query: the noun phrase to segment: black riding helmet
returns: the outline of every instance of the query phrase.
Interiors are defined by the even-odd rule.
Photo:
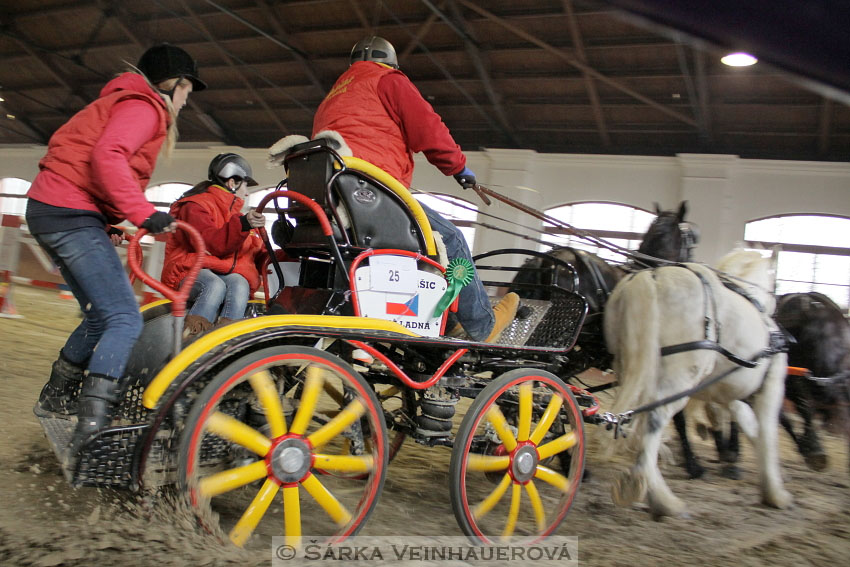
[[[252,177],[252,169],[249,163],[240,155],[233,153],[223,153],[218,155],[210,162],[208,172],[208,178],[211,182],[224,187],[228,179],[235,178],[246,180],[248,186],[255,186],[259,184]]]
[[[176,46],[164,43],[148,49],[141,57],[136,66],[153,84],[157,84],[168,79],[180,77],[186,78],[192,82],[194,92],[203,91],[207,85],[199,78],[196,62],[186,51]]]
[[[377,36],[370,36],[357,42],[352,49],[350,57],[350,63],[352,64],[358,61],[372,61],[382,63],[394,68],[398,69],[398,62],[396,53],[392,44],[384,38]]]

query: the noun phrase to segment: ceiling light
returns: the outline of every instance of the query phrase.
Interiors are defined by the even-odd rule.
[[[14,114],[9,114],[7,113],[6,115],[7,119],[14,120],[16,118]]]
[[[757,61],[755,57],[749,54],[741,52],[737,52],[735,53],[731,53],[721,58],[722,63],[729,66],[741,67],[754,65]]]
[[[0,102],[5,102],[5,99],[2,97],[0,97]]]

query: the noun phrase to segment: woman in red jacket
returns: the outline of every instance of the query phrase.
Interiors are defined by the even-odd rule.
[[[125,368],[132,349],[142,330],[142,319],[132,287],[108,233],[108,225],[127,220],[155,234],[175,229],[174,218],[156,210],[143,194],[164,143],[167,154],[176,144],[176,118],[191,92],[207,87],[199,78],[196,65],[190,54],[175,46],[164,44],[147,49],[132,72],[123,73],[103,87],[99,98],[77,113],[51,137],[45,157],[39,163],[40,170],[29,189],[26,218],[30,232],[57,266],[84,313],[84,319],[64,345],[34,409],[35,414],[65,417],[78,412],[78,420],[67,454],[72,462],[88,437],[110,424],[113,410],[122,393]],[[83,383],[79,401],[75,394]]]
[[[218,154],[211,162],[208,171],[208,180],[197,185],[172,204],[170,212],[175,218],[192,224],[202,235],[207,251],[203,267],[188,298],[193,303],[184,322],[184,338],[194,337],[210,329],[216,322],[221,325],[243,318],[249,299],[260,285],[260,277],[256,262],[257,256],[263,249],[262,239],[250,229],[265,226],[264,215],[252,210],[246,214],[241,213],[248,186],[256,186],[250,165],[237,153]],[[179,232],[171,236],[167,244],[161,280],[168,285],[178,290],[194,261],[194,250],[185,233]]]

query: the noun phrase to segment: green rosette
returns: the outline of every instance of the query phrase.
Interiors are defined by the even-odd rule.
[[[448,308],[459,294],[464,286],[468,285],[474,279],[474,265],[468,260],[464,258],[455,258],[450,261],[446,270],[445,276],[448,283],[447,289],[444,295],[438,302],[433,313],[433,317],[438,317]]]

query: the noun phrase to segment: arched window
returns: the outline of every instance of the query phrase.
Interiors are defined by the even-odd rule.
[[[850,305],[850,218],[822,215],[783,215],[749,222],[745,225],[745,239],[748,246],[771,248],[777,244],[781,246],[778,260],[776,294],[816,291],[827,295],[845,309]]]
[[[478,213],[478,208],[470,202],[453,196],[442,194],[426,194],[416,193],[415,198],[437,212],[457,226],[463,234],[470,249],[473,249],[474,239],[476,230],[474,223],[477,219]]]
[[[0,214],[24,216],[26,208],[26,194],[31,184],[29,181],[17,178],[2,178],[0,181]]]
[[[188,190],[191,189],[192,185],[180,182],[169,182],[147,188],[145,192],[145,196],[159,211],[168,212],[172,203]]]
[[[604,202],[585,202],[570,204],[553,208],[546,211],[547,215],[602,238],[611,243],[633,250],[638,248],[646,232],[656,215],[645,210],[626,205]],[[607,260],[618,261],[625,261],[622,255],[598,246],[580,237],[570,234],[564,229],[545,222],[543,240],[554,246],[568,246],[589,251]],[[549,248],[545,245],[541,245],[541,251]]]

